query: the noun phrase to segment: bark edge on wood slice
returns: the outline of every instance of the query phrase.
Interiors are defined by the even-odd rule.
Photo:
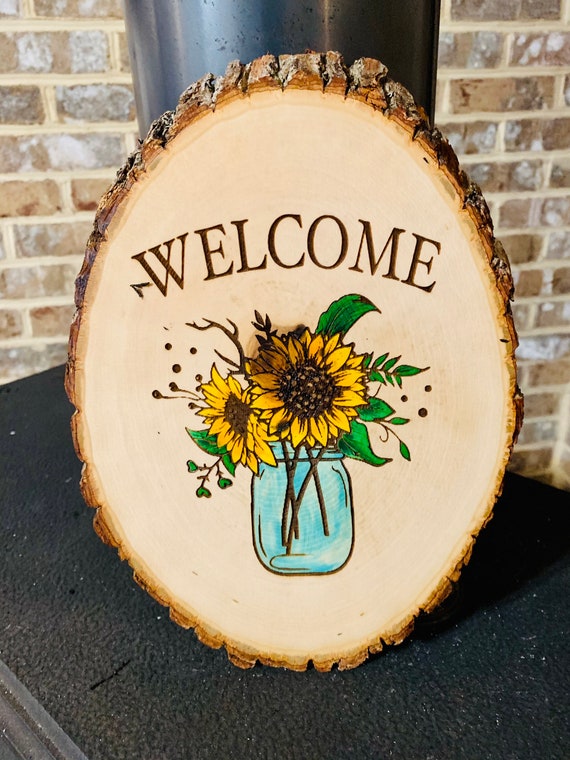
[[[328,671],[336,663],[340,669],[352,668],[365,661],[369,654],[381,651],[385,645],[400,643],[413,630],[414,620],[421,613],[431,612],[448,594],[469,558],[477,535],[489,520],[497,497],[500,495],[505,469],[522,422],[522,396],[517,385],[514,351],[518,343],[509,305],[513,293],[509,264],[501,244],[494,238],[491,216],[480,191],[460,167],[452,148],[437,129],[431,129],[422,110],[406,90],[388,77],[386,66],[372,59],[357,60],[349,69],[338,53],[285,55],[278,58],[267,55],[245,65],[233,61],[222,78],[209,75],[192,85],[182,94],[177,108],[154,122],[141,146],[126,161],[109,192],[100,201],[84,261],[76,281],[76,312],[70,334],[65,390],[76,409],[71,424],[75,450],[84,464],[80,489],[88,505],[96,509],[94,521],[95,532],[131,564],[135,580],[160,603],[170,608],[170,616],[177,624],[194,629],[199,640],[211,647],[225,647],[232,662],[240,667],[251,667],[257,662],[302,671],[312,662],[317,670]],[[206,349],[207,325],[231,343],[226,344],[226,353],[217,349],[216,364],[222,366],[227,355],[227,345],[239,348],[238,327],[230,321],[231,314],[219,312],[226,322],[211,319],[204,307],[186,323],[183,334],[163,310],[169,278],[164,263],[179,242],[183,256],[189,229],[194,236],[192,245],[200,245],[213,289],[223,282],[229,293],[239,285],[230,281],[241,273],[253,280],[262,276],[269,252],[250,247],[245,254],[245,223],[253,219],[254,208],[245,209],[242,197],[233,209],[204,215],[177,226],[168,217],[178,202],[177,196],[188,192],[189,215],[198,204],[198,196],[210,193],[204,169],[196,168],[196,176],[203,184],[193,189],[189,179],[198,163],[192,146],[201,140],[209,147],[217,129],[227,144],[232,127],[240,137],[239,120],[253,118],[264,124],[264,109],[279,112],[281,102],[289,104],[284,119],[291,119],[292,135],[296,135],[296,106],[307,109],[309,124],[323,125],[312,107],[323,105],[327,121],[339,118],[339,127],[325,136],[330,141],[332,164],[339,154],[345,166],[361,161],[362,175],[367,159],[376,173],[385,165],[373,155],[361,160],[357,151],[365,152],[366,145],[346,143],[353,119],[362,119],[363,135],[381,132],[390,153],[385,160],[386,172],[393,171],[406,150],[420,166],[417,171],[426,193],[433,187],[434,198],[445,198],[462,235],[470,238],[471,256],[465,259],[465,269],[471,267],[471,282],[476,274],[481,278],[484,322],[488,315],[496,323],[497,340],[488,352],[477,344],[471,357],[475,376],[487,353],[493,354],[501,387],[482,391],[476,384],[485,384],[486,377],[478,377],[470,397],[473,409],[453,431],[459,413],[459,390],[449,391],[449,406],[444,403],[447,393],[443,386],[452,352],[447,344],[438,368],[437,357],[426,363],[429,341],[413,332],[404,356],[396,356],[396,340],[403,335],[402,315],[408,315],[405,304],[407,297],[420,304],[419,318],[422,318],[421,306],[431,297],[432,280],[428,276],[438,265],[442,281],[448,266],[453,274],[463,269],[448,261],[453,258],[453,251],[441,255],[435,239],[414,231],[414,225],[401,225],[402,214],[387,226],[393,231],[387,241],[386,237],[377,237],[376,253],[373,252],[375,230],[371,223],[355,215],[351,232],[357,227],[359,240],[350,239],[351,260],[345,260],[348,247],[348,223],[341,220],[342,193],[334,183],[344,178],[331,175],[327,186],[326,159],[313,172],[322,170],[319,187],[325,199],[331,189],[329,201],[322,203],[319,216],[314,196],[295,205],[293,188],[284,183],[281,220],[287,220],[292,229],[303,232],[303,255],[309,254],[320,270],[311,290],[302,296],[309,305],[305,331],[295,329],[298,323],[292,313],[289,323],[284,316],[286,307],[277,298],[278,321],[269,322],[273,302],[270,294],[263,301],[263,308],[251,301],[251,318],[255,317],[260,352],[256,354],[251,343],[229,364],[226,378],[214,377],[213,367],[207,382],[197,373],[198,386],[188,389],[186,397],[176,382],[169,385],[173,395],[184,408],[199,396],[198,407],[204,406],[204,394],[209,393],[210,410],[217,405],[226,415],[226,407],[223,406],[232,395],[234,405],[246,410],[248,424],[266,419],[262,432],[256,427],[256,455],[248,462],[235,437],[230,441],[226,435],[226,448],[219,441],[225,417],[206,416],[203,418],[211,426],[218,419],[218,425],[207,441],[189,429],[188,449],[182,449],[181,457],[188,458],[188,478],[198,477],[198,485],[209,493],[194,494],[194,486],[188,487],[194,503],[175,507],[174,523],[179,522],[178,529],[168,529],[167,546],[162,545],[161,524],[148,516],[139,522],[135,514],[136,505],[124,510],[118,505],[137,490],[132,470],[141,469],[140,480],[153,466],[145,461],[145,450],[136,443],[139,437],[120,426],[119,419],[124,404],[125,416],[138,425],[147,413],[145,403],[126,392],[136,382],[151,384],[143,390],[148,397],[154,388],[154,407],[149,407],[149,429],[153,428],[153,446],[161,446],[167,432],[170,435],[173,430],[162,402],[168,394],[158,390],[151,379],[128,368],[137,360],[129,353],[129,342],[140,340],[135,329],[130,335],[135,310],[149,303],[157,309],[160,334],[172,355],[172,371],[180,373],[188,357],[186,346],[183,359],[175,344],[193,329],[194,354]],[[302,484],[294,482],[295,476],[306,481],[306,492],[312,489],[315,504],[321,505],[320,527],[326,532],[337,530],[332,516],[323,514],[321,475],[316,474],[322,452],[328,450],[333,464],[329,465],[333,486],[343,489],[348,500],[355,488],[348,474],[339,475],[339,465],[333,465],[343,455],[361,471],[359,481],[391,471],[381,465],[389,463],[393,471],[410,464],[410,450],[398,433],[409,420],[395,412],[396,403],[410,403],[402,384],[417,382],[410,394],[433,390],[436,423],[445,431],[439,442],[427,436],[432,450],[420,453],[414,462],[424,479],[424,485],[416,486],[413,476],[402,469],[401,479],[410,478],[406,488],[412,495],[416,487],[426,490],[425,479],[434,493],[426,497],[444,502],[447,494],[460,505],[461,484],[452,488],[446,484],[439,459],[449,458],[451,466],[459,467],[453,458],[463,444],[464,431],[477,426],[477,411],[487,393],[501,396],[493,408],[502,410],[493,445],[498,448],[494,463],[488,464],[483,474],[488,483],[481,485],[482,495],[464,518],[463,530],[454,523],[456,513],[447,507],[438,535],[429,535],[429,522],[420,529],[421,537],[413,533],[414,513],[422,506],[416,494],[414,506],[405,503],[403,487],[392,481],[377,480],[378,504],[373,507],[396,517],[377,524],[371,512],[369,501],[356,487],[354,502],[360,498],[362,510],[350,504],[352,530],[357,532],[357,539],[351,538],[347,556],[327,566],[323,559],[306,571],[288,570],[289,555],[283,560],[265,557],[260,539],[269,540],[269,529],[257,536],[254,527],[247,528],[249,544],[243,557],[244,516],[232,511],[230,519],[236,523],[229,534],[225,532],[223,497],[234,491],[236,499],[250,499],[249,492],[232,480],[236,465],[249,466],[254,472],[263,468],[274,467],[270,460],[280,446],[285,461],[285,494],[282,515],[283,547],[298,539]],[[289,371],[288,382],[291,381],[292,366],[303,351],[316,379],[329,385],[328,403],[320,397],[309,400],[310,410],[295,420],[295,411],[305,398],[296,397],[287,401],[294,405],[282,409],[273,428],[275,401],[273,390]],[[116,241],[122,230],[137,224],[136,206],[146,194],[152,210],[156,199],[152,195],[161,177],[167,177],[165,165],[175,172],[173,154],[184,174],[172,174],[177,183],[170,203],[166,203],[155,217],[148,212],[148,245],[133,244],[120,261]],[[263,601],[274,597],[281,588],[285,590],[280,606],[301,605],[299,616],[309,615],[315,600],[322,599],[325,630],[316,636],[300,632],[298,641],[295,629],[301,627],[294,613],[289,632],[287,615],[281,619],[271,608],[263,621]],[[344,294],[333,270],[339,269],[342,258],[345,278],[361,276],[369,265],[371,278],[382,262],[382,286],[390,297],[375,299],[371,284],[365,294],[356,292],[356,285]],[[462,321],[459,306],[450,309],[451,328],[444,327],[439,316],[425,320],[437,336],[440,333],[455,339],[453,330],[457,329],[457,350],[469,351],[469,347],[459,344],[472,338],[465,325],[470,318],[469,305]],[[196,585],[188,600],[179,589],[187,589],[183,571],[175,565],[184,552],[184,540],[177,541],[185,530],[195,535],[204,530],[202,544],[196,539],[191,551],[200,556],[195,568],[190,560],[186,571]],[[227,552],[233,552],[239,561],[238,576],[246,565],[259,589],[250,589],[251,594],[259,594],[259,608],[246,595],[240,597],[231,584],[232,559],[227,559]],[[413,580],[402,582],[403,599],[399,601],[393,589],[401,582],[392,578],[384,587],[378,576],[386,572],[383,563],[375,564],[376,553],[385,553],[386,560],[402,564],[398,576],[409,573]],[[230,148],[221,149],[220,157],[211,154],[212,181],[217,181],[225,203],[232,193],[224,190],[224,172],[219,162],[229,161]],[[134,275],[116,298],[109,296],[109,267],[105,266],[111,258],[120,284],[123,266]],[[395,269],[400,265],[398,243],[413,236],[417,253],[413,254],[406,278]],[[335,605],[343,608],[343,595],[358,597],[369,581],[372,599],[368,606],[362,601],[362,612],[357,612],[357,606],[335,613]],[[281,268],[274,277],[289,277],[288,286],[294,288],[290,276],[298,263],[277,258],[276,243],[277,223],[272,226],[274,260]],[[377,441],[396,446],[390,456],[379,456],[365,431],[367,425],[383,432]],[[183,276],[173,263],[169,294],[182,315],[183,288],[174,275]],[[244,633],[241,617],[234,627],[224,625],[232,610],[244,607],[251,622],[251,635]],[[318,241],[337,241],[341,251],[336,261],[322,261]],[[199,457],[189,449],[196,443],[201,452],[208,451],[216,458],[218,471],[192,460]],[[246,197],[249,190],[255,194],[261,176],[253,169],[252,186],[243,175],[243,188],[235,188],[238,195]],[[238,390],[232,385],[239,370],[246,371],[255,391]],[[101,324],[105,322],[105,309],[97,305],[98,291],[105,291],[114,332]],[[395,204],[410,212],[409,193],[394,185]],[[326,293],[312,303],[313,293],[332,271],[330,297]],[[214,534],[218,529],[229,545],[219,548],[221,567],[216,563]],[[120,461],[124,449],[127,467],[101,460],[101,451],[112,449],[110,457]],[[386,334],[390,346],[377,355],[374,337]],[[169,223],[172,234],[154,239],[154,228]],[[232,225],[234,248],[233,269],[229,269],[229,226]],[[161,354],[156,347],[148,347],[152,365],[160,364]],[[165,482],[156,488],[165,490],[165,502],[169,504],[171,482],[165,475]],[[193,304],[201,299],[197,284],[191,298],[187,297],[188,314]],[[216,478],[221,490],[211,499],[211,481],[204,476]],[[433,553],[448,557],[431,566],[425,556]],[[286,443],[272,444],[270,434],[288,436]],[[399,496],[399,505],[388,512],[390,494]],[[125,493],[111,481],[125,475]],[[253,150],[257,147],[241,139],[239,151]],[[356,331],[355,343],[343,339],[349,328]],[[90,401],[104,386],[109,388],[108,396]],[[383,319],[375,328],[364,328],[366,320]],[[166,272],[166,281],[157,276],[157,260]],[[157,572],[161,552],[167,552],[164,568]],[[203,578],[202,570],[209,570],[207,555],[211,558],[211,578]],[[98,418],[106,413],[111,421],[108,429]],[[198,601],[202,596],[216,599],[202,607]],[[398,529],[405,536],[404,545],[398,548]],[[342,383],[346,383],[351,395],[341,396]],[[211,304],[217,303],[223,290],[215,291]],[[421,452],[421,433],[415,434],[417,449]],[[224,571],[228,579],[228,599],[225,598]],[[409,552],[407,560],[397,559],[398,552]],[[429,382],[420,374],[428,369],[432,372]],[[420,418],[429,413],[423,406],[417,412]],[[261,480],[255,473],[252,481],[257,489]],[[160,241],[171,241],[161,254]],[[285,362],[280,376],[275,363]],[[437,542],[448,542],[448,554]],[[242,330],[245,318],[240,312],[239,329]],[[366,551],[363,535],[373,546]],[[275,166],[283,173],[285,170],[277,158]],[[196,260],[187,258],[187,272]],[[120,372],[128,374],[128,380],[120,381]],[[210,430],[202,425],[200,432],[206,436]],[[431,506],[430,516],[437,514],[437,506]],[[434,200],[434,218],[440,200]],[[347,167],[348,184],[354,179]],[[392,309],[391,323],[384,317]],[[471,452],[473,457],[483,456],[483,452]],[[363,184],[377,181],[369,176]],[[296,136],[298,147],[304,137]],[[274,341],[280,331],[280,345]],[[135,242],[138,233],[129,233]],[[415,579],[414,572],[426,575]],[[421,246],[431,246],[429,254]],[[278,386],[283,401],[283,385]],[[330,403],[325,415],[323,404]],[[415,417],[414,425],[424,424]],[[247,285],[239,283],[240,293]],[[302,174],[291,174],[297,181]],[[246,350],[251,362],[245,363]],[[271,615],[277,616],[272,628]],[[311,179],[307,179],[307,188],[311,189]],[[289,510],[290,521],[286,521],[286,511]],[[165,373],[163,389],[168,385]],[[303,207],[303,221],[298,209]],[[261,188],[268,195],[269,187]],[[162,284],[162,296],[157,291]]]

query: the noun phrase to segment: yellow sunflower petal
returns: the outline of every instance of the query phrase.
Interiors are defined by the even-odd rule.
[[[229,389],[226,383],[218,371],[214,363],[211,373],[212,381],[215,386],[226,398],[229,394]]]
[[[350,387],[358,385],[360,390],[364,389],[363,380],[363,373],[355,369],[346,370],[346,369],[334,373],[334,379],[335,385],[343,387]]]
[[[272,433],[274,433],[284,425],[289,423],[291,416],[291,414],[283,407],[270,414],[269,421],[269,428]]]
[[[268,392],[259,394],[252,402],[252,408],[261,410],[270,409],[276,409],[283,406],[283,402],[278,395],[270,391]]]
[[[250,452],[247,455],[245,464],[254,474],[258,474],[258,460],[255,455]]]
[[[224,426],[222,430],[217,434],[218,445],[222,447],[226,447],[231,450],[235,436],[234,432],[228,423],[224,420]]]
[[[230,390],[237,398],[242,399],[244,394],[244,391],[240,385],[235,378],[230,374],[227,379],[228,385]]]
[[[329,425],[333,425],[346,432],[350,432],[350,424],[347,416],[344,410],[340,410],[334,407],[325,413],[326,418],[329,423]]]
[[[302,344],[296,336],[290,336],[288,343],[288,355],[291,363],[295,366],[303,362],[305,358],[305,353],[304,348]]]
[[[257,457],[262,461],[275,467],[276,463],[275,457],[271,448],[267,443],[259,438],[254,439],[254,451]]]
[[[323,336],[320,334],[313,338],[308,348],[307,354],[309,359],[314,359],[318,358],[322,359],[322,355],[324,347],[324,341]]]
[[[340,338],[340,333],[336,333],[328,339],[324,348],[324,353],[328,355],[336,348],[339,342]]]
[[[223,417],[219,417],[214,419],[209,429],[210,435],[217,435],[228,429],[228,423]]]
[[[296,448],[306,438],[308,430],[308,425],[306,420],[301,420],[298,418],[293,418],[291,425],[291,433],[290,431],[292,445]]]
[[[311,418],[309,426],[311,435],[324,446],[326,446],[328,442],[328,428],[326,422],[322,416],[317,417],[319,418]]]
[[[357,393],[349,389],[343,389],[342,393],[337,396],[334,401],[335,406],[340,407],[346,406],[348,407],[364,405],[366,401],[362,394]]]
[[[303,332],[299,339],[301,343],[304,347],[306,350],[310,346],[311,342],[312,339],[311,334],[308,328],[306,328]]]
[[[252,378],[254,383],[259,386],[265,390],[277,390],[280,385],[279,379],[277,374],[273,373],[256,373]]]
[[[234,463],[238,463],[240,460],[243,452],[244,446],[243,438],[237,437],[234,444],[229,448],[231,457]]]
[[[340,369],[345,363],[350,356],[352,350],[350,346],[340,346],[333,351],[328,355],[325,363],[330,372],[334,372]]]

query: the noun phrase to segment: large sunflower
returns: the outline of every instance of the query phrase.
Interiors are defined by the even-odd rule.
[[[271,438],[268,433],[266,425],[259,423],[259,411],[252,408],[250,389],[243,389],[235,378],[231,375],[224,379],[213,364],[211,374],[211,381],[202,385],[201,390],[208,406],[197,413],[204,417],[209,427],[209,433],[216,436],[218,446],[226,449],[234,463],[240,463],[250,468],[254,473],[258,473],[258,464],[260,460],[275,467],[276,461],[268,442]]]
[[[323,446],[331,445],[341,433],[349,431],[351,419],[357,416],[357,408],[367,403],[364,362],[365,356],[355,354],[352,345],[343,345],[340,333],[329,337],[320,334],[314,335],[306,328],[298,338],[295,334],[273,336],[261,348],[257,357],[249,362],[248,370],[253,388],[252,407],[262,412],[262,419],[267,421],[270,433],[289,439],[295,448],[303,443],[313,447],[317,442]]]

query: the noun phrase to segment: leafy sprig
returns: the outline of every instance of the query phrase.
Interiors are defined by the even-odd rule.
[[[429,369],[429,367],[421,368],[405,364],[398,364],[401,356],[389,358],[389,353],[385,353],[372,361],[374,357],[372,354],[367,355],[369,358],[367,366],[369,370],[369,379],[373,382],[378,382],[384,385],[396,385],[401,389],[403,384],[403,378],[417,375]]]
[[[212,465],[198,465],[194,460],[188,460],[187,465],[189,473],[204,473],[197,476],[200,484],[196,491],[196,496],[209,498],[212,494],[210,490],[206,485],[213,473],[216,478],[216,485],[223,490],[233,485],[233,481],[222,474],[222,465],[233,478],[235,474],[236,466],[225,447],[218,447],[216,436],[209,434],[207,430],[192,430],[185,428],[188,434],[203,452],[217,457]]]

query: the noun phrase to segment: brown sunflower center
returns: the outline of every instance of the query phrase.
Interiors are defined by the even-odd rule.
[[[318,417],[322,412],[329,410],[338,391],[337,387],[332,376],[323,369],[309,362],[289,368],[281,375],[278,393],[283,402],[285,407],[291,414],[300,419],[306,419]]]
[[[234,431],[240,436],[245,437],[247,433],[248,422],[251,412],[250,406],[231,392],[225,404],[224,416]]]

